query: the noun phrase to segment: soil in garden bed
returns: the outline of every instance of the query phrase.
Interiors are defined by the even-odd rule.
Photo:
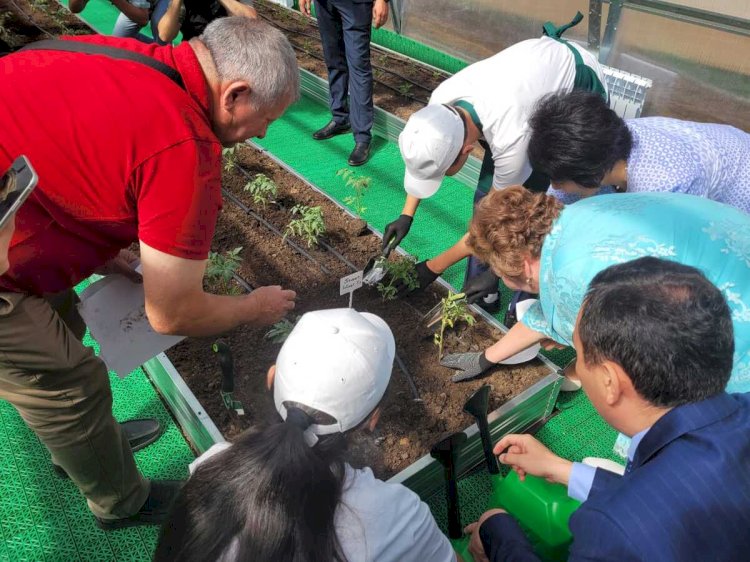
[[[371,48],[371,59],[373,67],[374,87],[373,97],[375,105],[404,119],[425,105],[434,89],[450,75],[386,51],[373,44]],[[275,5],[265,0],[257,0],[254,5],[261,17],[283,31],[295,49],[299,66],[327,80],[327,73],[322,51],[319,31],[315,20]]]
[[[421,316],[439,301],[440,291],[431,290],[404,300],[384,302],[374,288],[363,287],[354,294],[354,308],[383,316],[394,332],[398,352],[413,376],[423,402],[413,402],[402,372],[395,366],[378,430],[373,434],[360,433],[353,443],[352,454],[356,463],[371,466],[380,477],[389,477],[421,457],[444,433],[461,430],[473,422],[462,410],[466,398],[482,384],[489,383],[493,386],[491,409],[496,408],[547,374],[549,370],[539,362],[513,367],[500,367],[482,379],[460,384],[449,382],[453,372],[439,365],[432,332],[421,325]],[[239,274],[254,286],[278,284],[298,292],[296,315],[311,310],[348,306],[348,298],[339,296],[339,278],[353,271],[328,252],[315,249],[310,251],[332,274],[324,273],[319,266],[302,256],[226,198],[214,240],[214,251],[225,251],[241,246],[243,259]],[[247,415],[240,417],[225,409],[219,394],[220,375],[217,360],[209,349],[213,339],[189,339],[167,353],[204,407],[229,440],[251,424],[273,418],[272,397],[265,387],[267,369],[273,363],[281,346],[263,338],[269,328],[240,327],[224,336],[234,352],[236,371],[235,397],[243,402]],[[329,233],[325,240],[360,268],[379,251],[381,241],[364,228],[364,223],[352,217],[258,151],[242,147],[239,160],[251,177],[262,172],[276,182],[283,208],[271,203],[265,210],[254,206],[250,197],[242,189],[249,179],[237,169],[224,173],[224,187],[282,231],[290,219],[288,208],[297,203],[321,206]],[[473,328],[464,326],[446,336],[445,353],[483,349],[501,337],[501,333],[480,320]]]
[[[53,0],[37,0],[33,2],[26,0],[0,0],[0,55],[14,51],[29,43],[39,40],[49,39],[54,36],[88,34],[93,33],[89,27],[57,2]]]

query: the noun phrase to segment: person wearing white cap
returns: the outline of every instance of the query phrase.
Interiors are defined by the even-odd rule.
[[[374,428],[380,414],[379,406],[390,380],[395,350],[394,338],[387,324],[377,316],[347,308],[309,312],[302,317],[288,337],[268,375],[268,383],[273,385],[274,404],[280,418],[264,428],[250,428],[232,444],[218,443],[190,465],[192,474],[177,500],[171,518],[163,527],[154,561],[274,561],[323,562],[338,561],[357,562],[460,561],[447,539],[439,530],[427,506],[415,494],[402,485],[385,483],[375,478],[369,468],[355,470],[345,460],[346,434],[357,428]]]
[[[477,141],[484,149],[484,157],[475,196],[475,203],[493,187],[498,190],[518,183],[536,191],[547,191],[549,179],[533,172],[526,153],[530,132],[527,121],[539,99],[553,92],[580,89],[596,92],[607,98],[603,72],[595,57],[584,49],[562,39],[562,32],[582,21],[580,11],[568,25],[557,28],[550,23],[544,24],[544,37],[520,42],[489,58],[470,65],[442,83],[432,94],[429,105],[413,114],[399,137],[399,147],[406,166],[404,183],[407,199],[400,217],[386,226],[383,238],[383,251],[387,254],[407,236],[420,201],[436,193],[444,177],[454,175],[462,169]],[[433,281],[446,269],[471,254],[464,237],[450,249],[435,258],[417,263],[420,290]],[[497,293],[498,279],[480,263],[470,259],[463,291],[471,302],[490,294],[491,302]]]

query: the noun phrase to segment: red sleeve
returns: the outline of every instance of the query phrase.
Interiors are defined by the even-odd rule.
[[[137,205],[139,239],[151,247],[168,254],[187,259],[206,259],[214,232],[218,212],[221,207],[221,149],[219,143],[190,139],[164,150],[153,156],[137,167],[132,179]]]

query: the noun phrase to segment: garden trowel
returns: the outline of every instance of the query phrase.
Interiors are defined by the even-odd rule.
[[[448,507],[448,534],[451,539],[458,539],[462,537],[463,533],[463,529],[461,524],[460,509],[458,494],[457,479],[455,469],[456,453],[460,446],[465,442],[467,438],[466,434],[462,432],[458,432],[447,437],[432,447],[430,455],[438,461],[443,466],[446,485],[446,495]]]
[[[245,414],[242,402],[233,399],[234,381],[234,362],[230,347],[223,339],[218,339],[212,346],[212,350],[218,354],[220,366],[222,374],[222,381],[220,391],[224,405],[228,410],[233,410],[239,415]]]
[[[373,286],[380,282],[384,277],[386,273],[385,263],[387,260],[387,256],[382,253],[370,258],[365,266],[363,270],[363,283],[369,286]]]
[[[463,410],[475,418],[480,435],[487,467],[490,474],[498,474],[499,470],[497,462],[492,450],[493,446],[489,429],[487,417],[491,387],[490,385],[484,384],[465,402]]]

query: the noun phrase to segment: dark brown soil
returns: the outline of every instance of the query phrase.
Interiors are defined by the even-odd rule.
[[[83,22],[54,0],[36,0],[32,2],[25,0],[0,0],[0,54],[14,51],[31,42],[44,39],[48,39],[61,35],[92,34],[92,30]]]
[[[371,45],[371,58],[375,82],[373,96],[375,105],[404,119],[425,105],[434,89],[450,75],[446,73],[420,65]],[[284,32],[297,52],[298,62],[301,67],[327,80],[327,72],[323,57],[319,31],[315,21],[298,13],[292,13],[265,0],[258,0],[254,5],[261,16]]]
[[[384,303],[374,288],[363,287],[354,294],[354,308],[383,316],[394,331],[398,352],[413,377],[423,402],[414,402],[402,372],[395,367],[380,424],[375,434],[360,434],[355,440],[352,452],[357,462],[371,466],[380,477],[388,477],[420,458],[443,433],[463,429],[472,423],[470,417],[462,412],[463,402],[481,384],[490,383],[493,387],[491,408],[496,408],[544,376],[549,370],[539,362],[519,367],[499,367],[483,379],[460,384],[449,382],[452,371],[439,365],[432,332],[421,325],[420,319],[441,297],[435,290],[411,298]],[[244,249],[240,274],[253,286],[279,284],[298,292],[296,315],[316,309],[348,306],[348,298],[339,296],[339,278],[353,271],[328,252],[315,249],[310,251],[332,274],[325,273],[315,264],[302,256],[230,201],[226,199],[214,240],[214,249],[224,251],[241,245]],[[244,403],[246,416],[240,417],[224,408],[219,392],[220,375],[217,361],[210,351],[211,339],[188,339],[167,353],[199,400],[227,438],[231,438],[249,425],[273,415],[272,399],[265,387],[266,371],[273,363],[280,347],[263,337],[268,328],[241,327],[224,336],[234,351],[236,370],[235,397]],[[364,229],[362,221],[355,219],[262,154],[250,148],[243,148],[239,161],[250,174],[264,173],[277,183],[283,208],[273,205],[255,211],[282,231],[290,217],[287,209],[296,203],[322,206],[329,234],[326,241],[360,268],[379,251],[381,241]],[[463,327],[446,337],[446,353],[482,349],[502,336],[497,330],[480,321],[472,328]],[[225,174],[224,186],[254,209],[251,199],[241,190],[248,179],[236,170]]]

